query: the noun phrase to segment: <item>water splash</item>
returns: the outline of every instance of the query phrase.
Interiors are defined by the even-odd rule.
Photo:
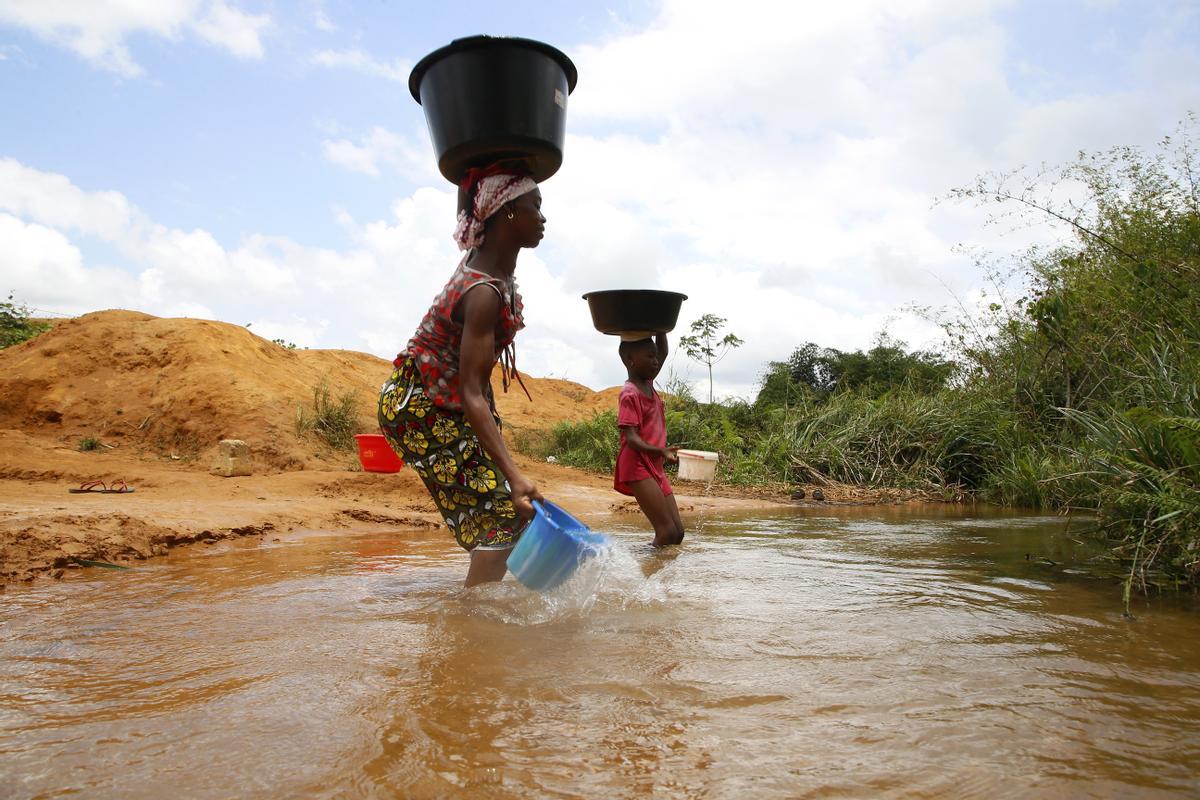
[[[445,610],[519,626],[543,625],[585,618],[597,609],[620,610],[664,603],[671,595],[671,586],[677,574],[674,564],[655,551],[641,559],[635,553],[641,546],[632,547],[614,538],[612,546],[582,564],[573,576],[552,591],[541,593],[535,592],[512,580],[467,589],[447,599]]]

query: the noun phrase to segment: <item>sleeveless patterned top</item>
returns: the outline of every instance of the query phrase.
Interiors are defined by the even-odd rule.
[[[516,373],[513,343],[516,333],[524,327],[522,298],[516,291],[516,285],[467,267],[465,256],[448,282],[436,298],[404,350],[395,359],[394,364],[399,368],[408,357],[414,361],[419,371],[427,396],[439,407],[454,410],[463,409],[459,380],[459,367],[463,325],[453,319],[452,314],[459,301],[471,288],[485,283],[497,292],[501,300],[500,314],[495,330],[495,360],[501,363],[503,381],[506,391],[509,380],[514,377],[520,380]],[[490,382],[486,389],[490,405],[492,400]]]

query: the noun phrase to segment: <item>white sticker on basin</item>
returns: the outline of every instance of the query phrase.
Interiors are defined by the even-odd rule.
[[[566,98],[563,92],[558,89],[554,89],[554,100],[555,104],[561,108],[565,109],[566,102]]]

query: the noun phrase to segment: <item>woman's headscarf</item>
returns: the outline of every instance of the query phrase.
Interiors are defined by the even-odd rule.
[[[537,183],[531,178],[510,166],[494,165],[486,168],[469,170],[460,185],[470,200],[468,208],[459,212],[454,237],[461,251],[480,247],[484,243],[485,222],[507,203],[537,188]]]

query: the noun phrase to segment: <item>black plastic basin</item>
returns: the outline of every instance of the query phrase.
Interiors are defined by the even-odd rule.
[[[687,300],[687,295],[669,291],[640,289],[642,290],[612,290],[589,292],[582,296],[588,303],[594,326],[599,331],[606,334],[618,334],[626,332],[669,332],[675,328],[683,300]]]
[[[577,69],[567,56],[552,46],[532,40],[512,37],[475,36],[456,40],[424,57],[416,64],[409,78],[410,92],[423,108],[441,173],[456,185],[469,168],[484,166],[499,160],[520,159],[528,164],[532,177],[539,182],[553,175],[562,164],[567,98],[577,83]]]

